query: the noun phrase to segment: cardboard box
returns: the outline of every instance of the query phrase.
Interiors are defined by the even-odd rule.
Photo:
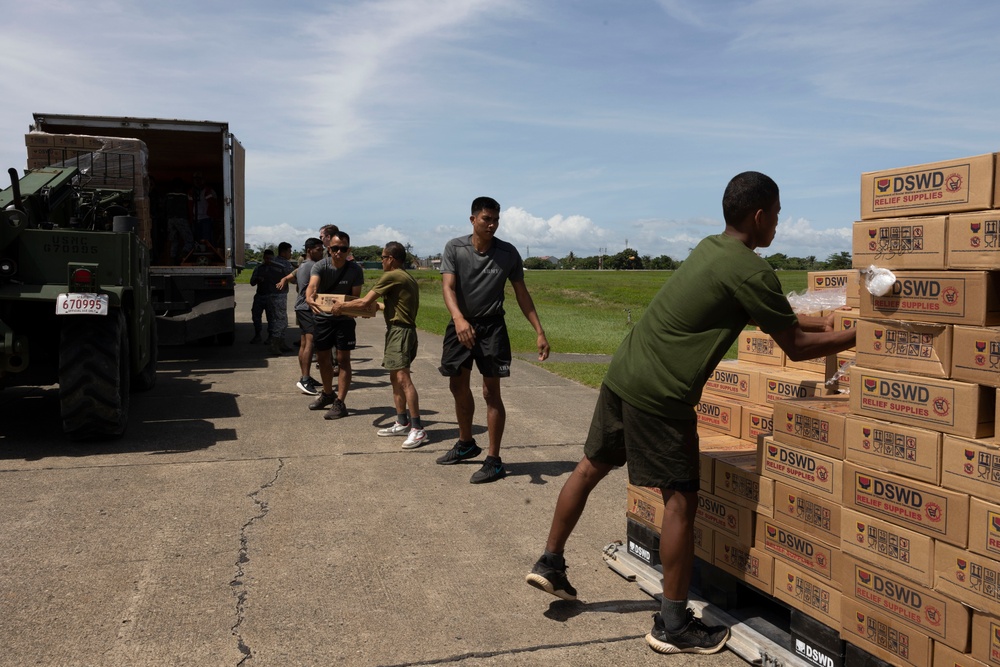
[[[664,507],[662,497],[657,491],[644,487],[629,484],[627,486],[627,507],[626,514],[627,518],[637,521],[656,531],[661,530]]]
[[[714,532],[711,528],[695,523],[693,527],[694,541],[694,553],[696,557],[701,559],[707,563],[712,563],[714,556]]]
[[[845,436],[846,460],[873,469],[900,475],[935,485],[941,482],[941,460],[942,434],[937,431],[879,420],[868,417],[850,415],[845,421]]]
[[[840,548],[842,527],[842,512],[841,499],[823,498],[796,489],[780,482],[775,482],[774,519],[833,547]]]
[[[842,600],[842,634],[849,644],[854,644],[873,655],[894,665],[911,665],[915,667],[930,667],[932,658],[933,640],[925,633],[871,606],[845,596]],[[848,652],[848,665],[850,658],[850,652]]]
[[[845,351],[836,355],[836,359],[838,367],[837,375],[838,381],[838,391],[845,394],[849,394],[851,390],[851,380],[852,370],[856,364],[856,354],[852,351]]]
[[[704,393],[724,396],[741,401],[756,402],[756,390],[759,372],[762,367],[749,364],[745,362],[727,360],[720,363],[712,373],[705,384]]]
[[[862,295],[860,311],[863,318],[876,319],[896,319],[900,320],[988,326],[1000,324],[1000,272],[954,271],[901,271],[895,274],[897,279],[887,295],[877,297],[867,292]]]
[[[827,356],[798,361],[793,361],[786,358],[785,369],[792,371],[806,371],[814,373],[821,376],[827,380],[832,379],[837,369],[836,355],[829,355]]]
[[[774,403],[775,427],[773,438],[782,443],[818,453],[836,459],[843,459],[845,454],[844,439],[844,426],[849,407],[848,396],[831,396],[827,397],[788,400],[782,400]]]
[[[749,452],[756,452],[756,444],[712,431],[710,435],[699,434],[699,469],[700,491],[712,493],[714,488],[714,466],[716,458],[745,454]]]
[[[842,514],[842,537],[840,545],[842,552],[859,560],[895,573],[925,587],[932,587],[934,583],[934,539],[902,527],[893,522],[873,517],[844,507]]]
[[[954,330],[951,355],[952,367],[951,375],[953,379],[989,386],[1000,387],[1000,327],[978,327],[956,326]]]
[[[716,533],[714,543],[714,565],[731,574],[741,581],[754,587],[771,596],[773,590],[772,581],[774,562],[773,556],[752,547],[746,545],[723,533]]]
[[[841,620],[838,614],[834,622],[824,623],[797,609],[792,608],[789,617],[789,630],[792,650],[795,656],[805,661],[806,665],[814,667],[845,667],[846,653],[846,642],[841,638],[840,631]],[[838,600],[837,607],[839,613],[840,605]]]
[[[746,362],[781,367],[785,362],[785,353],[768,333],[755,329],[747,329],[742,332],[737,341],[737,360]]]
[[[871,265],[889,269],[918,269],[941,270],[947,268],[947,216],[925,216],[910,218],[876,219],[854,223],[852,249],[853,267],[866,270]]]
[[[997,389],[994,399],[995,405],[995,411],[994,422],[995,426],[994,437],[994,442],[1000,446],[1000,427],[996,427],[996,424],[1000,424],[1000,389]]]
[[[968,544],[969,551],[995,559],[1000,561],[1000,504],[973,497],[970,500],[970,518]]]
[[[29,146],[27,149],[27,156],[29,160],[37,159],[40,160],[46,160],[48,165],[57,153],[53,147],[49,146]]]
[[[943,489],[924,483],[858,466],[850,462],[844,463],[843,506],[878,518],[882,518],[925,535],[961,546],[966,544],[968,529],[968,495]]]
[[[1000,617],[1000,561],[948,544],[938,542],[935,549],[936,591],[962,601],[974,609]]]
[[[943,441],[941,486],[989,500],[1000,498],[1000,447],[991,439],[971,439],[945,435]]]
[[[778,521],[764,517],[758,517],[754,546],[803,570],[807,573],[818,578],[834,589],[841,590],[841,585],[835,578],[841,554],[839,549],[813,538],[805,533]]]
[[[715,464],[713,490],[716,495],[767,517],[773,516],[774,504],[774,481],[759,474],[757,467],[757,453],[753,452],[740,457],[730,457],[717,459]]]
[[[836,393],[836,384],[829,386],[825,384],[827,378],[822,373],[791,369],[774,369],[764,366],[758,375],[758,392],[754,400],[757,404],[773,405],[776,401],[794,398],[803,398],[828,395]]]
[[[773,438],[764,438],[760,453],[758,468],[762,474],[809,493],[831,499],[839,499],[842,494],[842,461],[779,442]]]
[[[632,555],[650,567],[655,567],[661,564],[659,549],[660,533],[641,522],[627,516],[626,523],[626,545],[628,553]]]
[[[49,166],[49,161],[45,158],[29,158],[26,165],[27,169],[31,170],[36,169],[40,169]]]
[[[993,206],[997,187],[994,153],[964,158],[864,173],[861,177],[861,219],[868,220],[876,218],[936,214],[987,209]]]
[[[753,512],[730,501],[720,498],[713,494],[699,493],[695,521],[712,529],[716,535],[726,535],[747,546],[754,546],[754,522],[755,516]]]
[[[834,312],[834,331],[841,331],[853,329],[858,319],[860,319],[860,307],[852,307],[845,309],[841,309]]]
[[[995,617],[977,612],[973,612],[971,657],[985,665],[1000,666],[1000,619]],[[946,667],[951,667],[950,662]]]
[[[986,664],[976,659],[968,653],[961,653],[941,642],[935,642],[933,650],[933,667],[987,667]],[[976,643],[976,623],[974,614],[973,621],[973,633],[972,646],[975,647]]]
[[[707,428],[737,438],[741,437],[742,415],[742,404],[727,398],[710,394],[704,394],[701,400],[695,407],[697,418],[698,428]]]
[[[951,434],[977,438],[991,436],[994,431],[993,397],[979,385],[962,382],[875,370],[856,366],[852,378],[858,388],[850,396],[851,413],[927,428]]]
[[[773,408],[770,406],[763,406],[756,404],[744,404],[742,411],[741,428],[741,439],[756,444],[758,440],[758,437],[772,434],[773,430]]]
[[[842,585],[843,597],[871,605],[889,616],[918,629],[960,651],[967,651],[971,617],[968,609],[959,602],[928,588],[907,580],[893,572],[861,562],[845,554],[840,560],[841,569],[837,576]]]
[[[355,300],[357,298],[350,295],[332,294],[317,294],[315,299],[319,307],[323,312],[328,313],[332,312],[332,303],[337,302],[342,303]],[[364,314],[357,315],[352,313],[343,313],[352,317],[372,318],[380,311],[379,304],[377,301],[371,303],[369,307]]]
[[[860,272],[856,269],[848,269],[844,270],[838,270],[807,272],[807,291],[835,291],[844,290],[846,301],[845,305],[849,307],[858,307],[860,303]]]
[[[25,147],[47,147],[55,145],[54,140],[55,135],[39,132],[30,132],[25,135]]]
[[[839,628],[840,620],[842,594],[826,581],[810,574],[790,564],[782,559],[774,559],[773,588],[773,596],[795,609],[803,612],[825,624]]]
[[[951,374],[952,359],[952,342],[953,326],[945,324],[916,322],[897,320],[877,320],[861,319],[857,324],[857,337],[855,351],[857,365],[878,370],[907,373],[947,379]]]
[[[995,270],[1000,269],[1000,212],[995,210],[953,215],[949,217],[948,247],[947,260],[949,269],[980,269]]]

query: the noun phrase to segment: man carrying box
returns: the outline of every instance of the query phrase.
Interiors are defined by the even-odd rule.
[[[707,379],[746,325],[752,321],[772,336],[792,360],[808,359],[836,353],[854,346],[855,331],[833,332],[833,318],[796,317],[771,266],[753,250],[769,246],[774,238],[780,209],[779,189],[771,178],[756,172],[744,172],[730,180],[723,197],[725,232],[702,240],[651,302],[647,310],[616,351],[603,382],[582,459],[560,492],[544,552],[525,579],[529,584],[564,600],[576,600],[576,592],[567,579],[563,549],[584,508],[591,490],[615,467],[627,463],[630,483],[660,489],[664,504],[659,551],[663,568],[663,600],[646,641],[657,653],[710,653],[718,652],[729,638],[729,627],[707,626],[686,606],[694,559],[694,524],[699,486],[699,451],[695,409]]]
[[[358,264],[347,260],[350,253],[349,237],[347,233],[338,230],[333,236],[328,248],[329,254],[313,265],[306,294],[306,302],[316,316],[314,344],[323,385],[322,393],[309,405],[309,410],[319,410],[329,407],[324,419],[337,419],[347,416],[348,412],[344,402],[350,386],[352,374],[350,353],[356,346],[356,323],[353,317],[325,312],[317,302],[317,294],[340,294],[358,297],[364,280],[363,271]],[[333,358],[332,351],[335,347],[339,367],[337,393],[333,394]]]
[[[429,442],[420,417],[417,391],[411,380],[410,366],[417,353],[417,337],[415,322],[419,306],[419,288],[415,279],[405,270],[406,252],[404,246],[397,242],[390,242],[384,247],[381,257],[384,272],[372,288],[363,298],[331,304],[333,315],[348,314],[367,315],[380,297],[384,298],[386,330],[383,366],[389,371],[397,417],[392,425],[378,431],[378,436],[408,435],[402,445],[402,449],[414,449]]]

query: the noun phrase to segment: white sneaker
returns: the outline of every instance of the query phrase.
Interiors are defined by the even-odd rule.
[[[411,429],[407,438],[402,445],[402,449],[412,449],[420,447],[429,442],[429,438],[424,429]]]
[[[392,426],[387,428],[379,429],[377,435],[381,437],[404,435],[408,435],[411,426],[399,424],[398,422],[394,422]]]

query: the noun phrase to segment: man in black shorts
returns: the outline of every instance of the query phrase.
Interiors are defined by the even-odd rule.
[[[328,250],[328,255],[313,265],[305,299],[316,319],[315,325],[314,344],[323,385],[322,392],[308,407],[312,410],[328,409],[324,419],[337,419],[347,416],[348,412],[344,401],[350,387],[352,372],[350,355],[356,344],[356,323],[354,318],[329,314],[321,310],[316,300],[317,294],[337,294],[359,296],[364,279],[363,271],[357,263],[347,261],[350,251],[350,238],[344,231],[338,231],[333,235]],[[337,393],[333,394],[333,358],[332,351],[335,347],[339,367]]]
[[[315,396],[319,394],[321,384],[309,375],[313,352],[313,341],[315,329],[315,316],[305,299],[313,264],[322,259],[326,250],[319,238],[311,237],[306,240],[304,246],[304,258],[296,269],[284,277],[278,285],[279,289],[292,280],[296,281],[297,295],[294,311],[300,331],[300,339],[298,357],[301,375],[296,387],[305,394]]]
[[[500,204],[491,197],[479,197],[472,202],[471,211],[472,234],[453,239],[446,244],[441,263],[444,301],[452,317],[445,332],[440,372],[450,379],[450,388],[455,400],[460,437],[452,449],[436,460],[438,464],[449,465],[478,456],[482,452],[471,434],[475,405],[470,385],[473,361],[483,378],[483,395],[487,405],[488,454],[480,470],[472,475],[470,482],[475,484],[496,481],[507,474],[500,457],[500,446],[505,424],[505,408],[501,398],[500,378],[509,376],[512,357],[503,308],[505,283],[509,280],[522,313],[537,333],[538,359],[543,362],[549,355],[549,345],[524,280],[522,259],[514,246],[493,236],[499,224]]]
[[[614,355],[602,385],[581,460],[559,494],[544,552],[526,578],[528,584],[565,600],[576,600],[576,591],[568,582],[563,554],[566,543],[584,509],[589,494],[614,467],[627,464],[630,483],[660,489],[664,502],[659,551],[663,570],[663,600],[646,641],[655,652],[711,654],[722,649],[729,637],[729,627],[707,626],[686,606],[694,560],[693,522],[696,513],[699,484],[699,449],[695,410],[706,380],[750,320],[772,336],[793,361],[834,354],[854,346],[855,331],[833,332],[833,318],[795,316],[773,269],[754,250],[771,245],[781,211],[778,187],[767,175],[747,171],[732,178],[723,195],[724,233],[703,239],[659,292]]]

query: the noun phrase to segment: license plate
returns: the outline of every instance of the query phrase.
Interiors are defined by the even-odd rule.
[[[107,294],[80,293],[73,293],[69,294],[58,294],[56,304],[56,315],[107,315],[109,308],[109,298]]]

